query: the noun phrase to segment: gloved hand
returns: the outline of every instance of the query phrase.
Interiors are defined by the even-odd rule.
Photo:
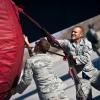
[[[11,90],[11,94],[14,95],[17,93],[16,88],[14,88]]]
[[[32,57],[33,55],[33,47],[26,48],[28,49],[29,56]]]
[[[72,55],[68,55],[68,58],[71,63],[71,64],[75,65],[76,63],[75,57],[74,59]]]

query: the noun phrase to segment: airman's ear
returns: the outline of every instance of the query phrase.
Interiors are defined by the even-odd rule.
[[[83,31],[81,34],[82,39],[84,36],[85,38],[85,35]]]

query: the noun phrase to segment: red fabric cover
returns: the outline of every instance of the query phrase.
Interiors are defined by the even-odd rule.
[[[0,94],[1,94],[5,93],[10,90],[16,77],[20,75],[21,70],[21,66],[23,55],[24,45],[24,41],[21,27],[19,21],[18,15],[18,11],[16,5],[11,1],[13,0],[0,0]],[[3,96],[0,95],[0,100],[2,100]]]

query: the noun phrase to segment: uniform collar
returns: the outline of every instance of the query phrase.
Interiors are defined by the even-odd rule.
[[[84,39],[82,38],[80,42],[81,43],[76,44],[74,41],[72,44],[76,49],[77,45],[82,46],[84,45]]]

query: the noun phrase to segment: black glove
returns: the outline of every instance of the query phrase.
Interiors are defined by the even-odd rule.
[[[71,64],[75,65],[76,63],[76,61],[71,54],[70,56],[69,54],[68,58]]]
[[[29,56],[32,57],[33,55],[33,50],[32,52],[33,47],[27,48],[28,50]]]

